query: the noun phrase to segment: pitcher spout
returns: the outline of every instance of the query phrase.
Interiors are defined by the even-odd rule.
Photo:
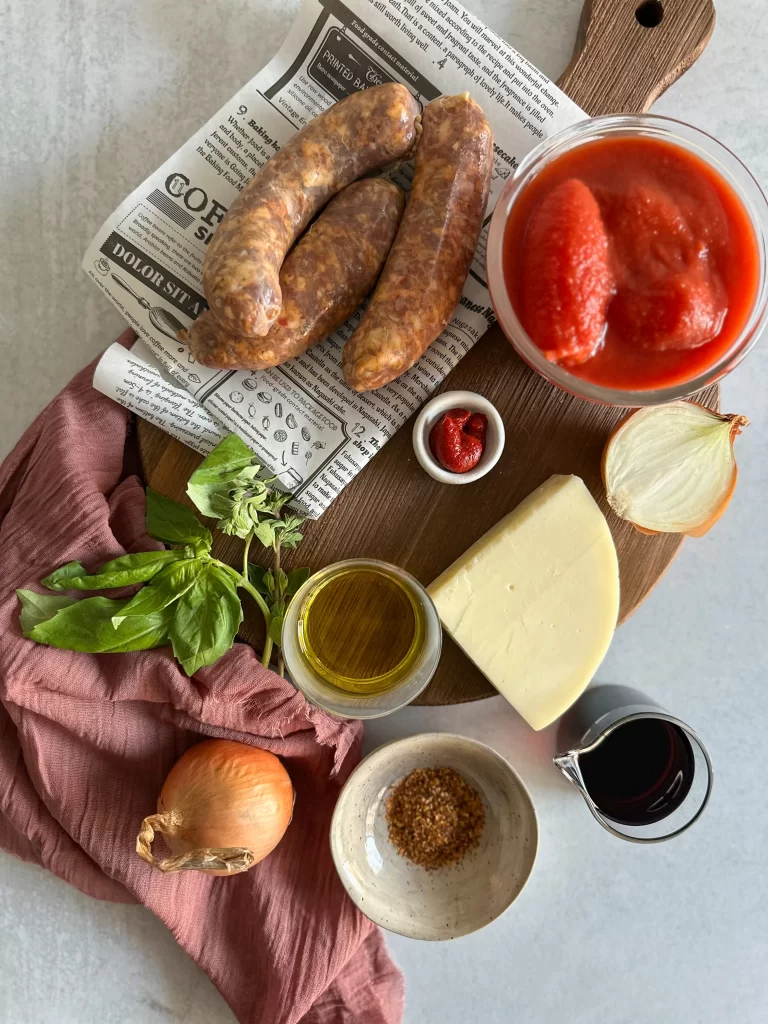
[[[578,751],[569,751],[563,754],[553,757],[553,762],[569,780],[573,784],[582,792],[584,792],[584,787],[579,766]]]

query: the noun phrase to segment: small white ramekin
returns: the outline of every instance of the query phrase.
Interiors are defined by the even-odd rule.
[[[454,485],[471,483],[483,477],[495,466],[501,455],[505,442],[504,424],[496,408],[488,399],[477,393],[466,391],[451,391],[440,394],[425,405],[416,419],[413,430],[413,445],[416,456],[423,469],[434,479],[440,482]],[[487,418],[487,432],[485,449],[477,465],[465,473],[453,472],[442,467],[432,454],[429,444],[429,434],[440,417],[451,408],[465,408],[471,412],[484,414]]]

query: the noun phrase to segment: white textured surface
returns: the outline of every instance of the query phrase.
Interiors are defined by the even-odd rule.
[[[478,934],[443,945],[392,938],[389,946],[407,976],[406,1022],[509,1024],[760,1024],[768,1004],[768,887],[764,866],[768,843],[763,756],[768,730],[768,651],[765,622],[768,546],[764,538],[768,497],[768,349],[765,344],[724,385],[724,408],[750,415],[754,423],[739,442],[741,477],[735,501],[709,538],[689,542],[654,595],[620,631],[598,677],[643,687],[701,732],[716,764],[713,804],[693,831],[671,843],[645,849],[620,842],[601,830],[548,762],[553,746],[551,731],[534,735],[500,698],[451,709],[408,709],[368,728],[368,744],[423,730],[451,730],[480,738],[508,756],[531,790],[541,825],[539,860],[525,892],[505,917]],[[121,319],[78,269],[82,251],[105,214],[274,53],[287,30],[294,2],[243,0],[5,0],[0,21],[3,128],[0,218],[0,341],[5,372],[0,380],[0,444],[4,451],[68,377],[123,329]],[[233,1017],[210,983],[146,910],[95,903],[39,870],[0,854],[0,1023],[5,1024],[232,1023]],[[705,55],[656,107],[708,129],[748,161],[763,186],[768,186],[768,63],[764,0],[718,0],[719,26]],[[568,60],[581,0],[469,0],[469,6],[554,77]]]

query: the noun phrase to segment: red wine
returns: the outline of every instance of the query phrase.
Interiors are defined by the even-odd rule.
[[[694,774],[694,757],[691,743],[684,731],[676,725],[657,718],[641,718],[626,722],[615,729],[592,751],[582,754],[579,762],[585,787],[597,807],[607,817],[624,825],[648,825],[662,820],[681,805],[690,791]]]

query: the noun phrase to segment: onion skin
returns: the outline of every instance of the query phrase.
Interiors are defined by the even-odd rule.
[[[738,467],[734,464],[731,484],[719,507],[707,521],[692,529],[679,531],[680,536],[702,537],[717,523],[728,507],[734,493],[738,477]],[[685,404],[698,407],[712,416],[731,423],[730,439],[732,443],[749,421],[746,416],[734,414],[722,414],[700,403],[687,401]],[[601,462],[601,477],[608,496],[609,492],[607,477],[607,463],[612,442],[618,433],[632,417],[643,411],[635,409],[631,411],[618,422],[612,431],[604,447]],[[649,529],[641,526],[629,519],[625,519],[640,533],[647,536],[659,536],[663,531]]]
[[[157,814],[145,818],[137,839],[137,854],[163,873],[194,869],[213,875],[227,875],[245,871],[266,857],[280,842],[292,817],[294,794],[289,776],[279,759],[269,752],[233,740],[204,740],[190,749],[177,761],[166,779],[158,799]],[[160,862],[150,851],[155,831],[162,832],[174,856]]]

